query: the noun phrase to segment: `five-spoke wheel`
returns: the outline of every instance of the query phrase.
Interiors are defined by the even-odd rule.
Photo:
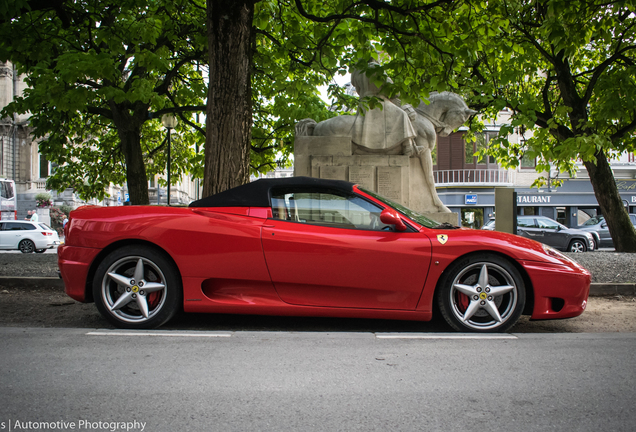
[[[525,289],[522,277],[514,266],[506,260],[495,255],[485,254],[481,256],[475,255],[459,261],[450,267],[444,276],[440,292],[438,294],[438,304],[441,312],[447,322],[455,329],[459,331],[471,331],[486,332],[505,331],[515,324],[522,312],[525,304]]]
[[[98,267],[93,284],[93,291],[95,302],[101,314],[117,327],[126,328],[152,328],[160,326],[169,320],[178,309],[181,297],[181,284],[174,264],[163,254],[153,249],[142,246],[130,246],[116,250],[107,256]]]

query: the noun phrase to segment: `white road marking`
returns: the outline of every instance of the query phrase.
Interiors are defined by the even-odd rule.
[[[414,339],[437,340],[515,340],[519,338],[511,334],[481,334],[459,333],[358,333],[361,335],[368,335],[380,339]],[[233,333],[237,335],[243,334],[245,332],[229,332],[167,331],[130,331],[108,330],[98,330],[85,333],[88,336],[113,336],[136,337],[140,336],[163,337],[232,337]],[[272,336],[272,333],[277,333],[280,335],[290,335],[299,336],[296,332],[267,332],[268,336]],[[313,336],[328,337],[334,336],[333,334],[314,333]],[[248,332],[253,336],[260,333]]]
[[[466,339],[489,340],[495,340],[500,339],[504,340],[519,339],[515,336],[510,334],[463,334],[441,333],[426,333],[422,334],[412,333],[377,333],[375,338],[382,339],[450,339],[448,340],[457,339]]]
[[[86,333],[86,335],[95,336],[143,336],[166,337],[231,337],[231,333],[221,333],[199,332],[165,332],[141,331],[137,332],[111,331],[94,331]]]

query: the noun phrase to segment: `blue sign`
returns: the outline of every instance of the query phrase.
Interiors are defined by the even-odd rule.
[[[469,194],[465,195],[465,204],[468,205],[476,205],[477,203],[477,196],[476,194],[468,195]]]
[[[125,200],[127,203],[130,199],[129,198],[129,194],[127,193],[124,194]]]

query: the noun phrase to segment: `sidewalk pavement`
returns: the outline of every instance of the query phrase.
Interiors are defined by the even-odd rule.
[[[62,279],[55,277],[28,277],[0,276],[0,287],[8,287],[32,289],[43,288],[51,288],[63,290],[64,284]],[[636,283],[592,283],[590,287],[590,296],[636,296]]]

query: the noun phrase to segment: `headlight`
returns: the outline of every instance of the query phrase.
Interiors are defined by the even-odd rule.
[[[546,254],[555,258],[569,262],[575,262],[557,250],[552,247],[542,243],[543,248]]]
[[[559,251],[555,249],[550,246],[543,244],[542,245],[544,250],[546,254],[554,258],[556,258],[562,261],[573,264],[573,265],[578,268],[585,269],[578,262],[570,258]]]

